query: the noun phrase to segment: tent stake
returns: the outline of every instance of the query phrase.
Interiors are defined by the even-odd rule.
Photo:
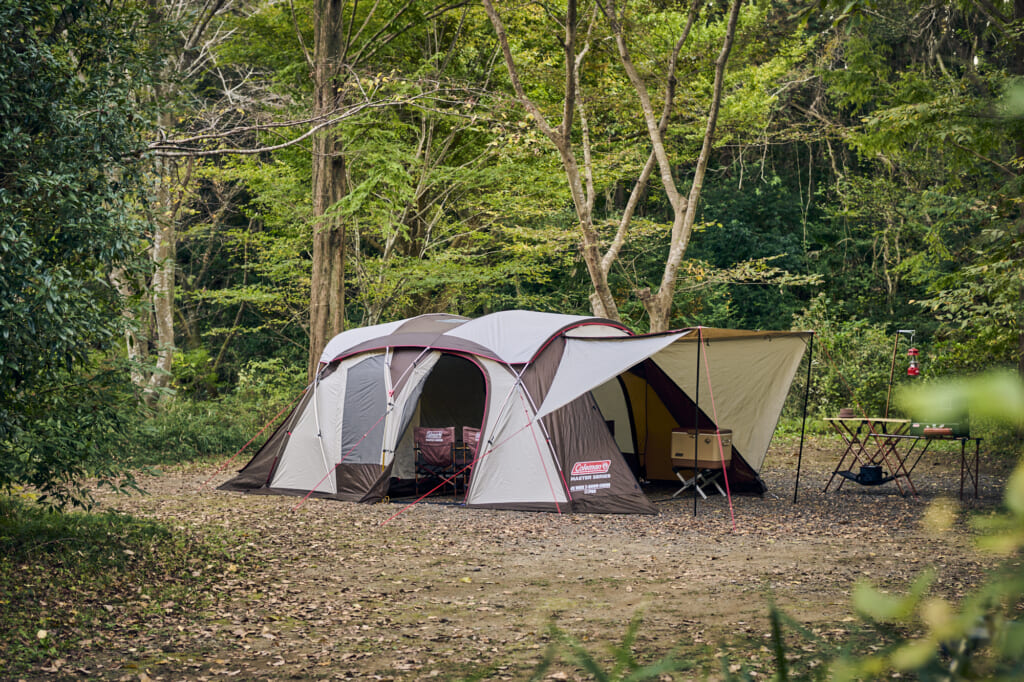
[[[797,499],[805,435],[805,429],[811,379],[814,344],[814,333],[812,332],[810,338],[807,365],[807,373],[803,406],[802,420],[800,442],[798,454],[798,462],[794,492],[793,503],[797,504]]]

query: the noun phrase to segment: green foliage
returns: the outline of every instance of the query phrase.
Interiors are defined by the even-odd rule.
[[[911,0],[891,0],[873,4],[872,12],[859,12],[864,3],[851,3],[845,10],[858,9],[841,44],[841,66],[835,61],[823,75],[830,97],[854,122],[848,128],[848,142],[861,157],[863,168],[845,184],[843,207],[856,220],[850,230],[864,240],[866,225],[874,248],[884,247],[883,270],[889,281],[890,308],[898,298],[893,284],[901,281],[914,286],[902,295],[935,319],[937,336],[968,350],[981,366],[1022,363],[1015,340],[1024,326],[1020,303],[1022,215],[1019,208],[1024,179],[1020,171],[1024,121],[1013,113],[1015,86],[1024,73],[1019,51],[1018,10],[1009,5],[982,10],[971,4],[946,3],[933,6]]]
[[[647,665],[637,661],[633,650],[642,621],[640,614],[636,614],[631,621],[621,643],[611,646],[609,653],[613,661],[609,669],[580,642],[551,623],[548,628],[549,646],[540,664],[534,669],[531,680],[547,679],[546,674],[556,662],[562,650],[569,650],[572,662],[599,682],[635,682],[658,679],[666,673],[686,671],[692,667],[691,663],[676,660],[670,655]]]
[[[816,298],[806,312],[794,318],[793,328],[815,330],[812,382],[808,402],[809,414],[823,417],[835,416],[843,406],[855,408],[859,414],[880,415],[884,413],[891,368],[893,337],[885,329],[866,320],[857,318],[843,319],[831,300],[822,295]],[[805,391],[806,374],[798,371],[787,407],[787,415],[797,415],[802,408]]]
[[[176,353],[172,367],[172,377],[171,386],[177,394],[193,399],[202,399],[215,397],[217,393],[218,376],[212,365],[212,360],[208,352],[204,347],[194,350]]]
[[[280,359],[252,360],[240,369],[235,391],[214,399],[191,399],[180,395],[169,400],[157,411],[150,413],[139,410],[125,428],[128,444],[125,448],[125,458],[134,465],[167,464],[204,460],[231,455],[252,439],[256,438],[248,447],[252,454],[273,431],[273,425],[261,431],[266,424],[297,399],[302,390],[305,376],[300,367],[290,366]]]
[[[115,270],[129,273],[139,266],[138,249],[143,226],[132,218],[139,130],[144,121],[134,95],[146,82],[149,66],[141,24],[143,14],[132,2],[110,6],[105,3],[36,4],[3,0],[0,4],[0,157],[0,390],[0,493],[19,485],[36,485],[53,502],[82,501],[68,486],[98,461],[104,436],[115,429],[115,407],[104,397],[109,369],[95,364],[93,351],[111,348],[122,329],[121,300],[109,278]]]
[[[138,620],[160,618],[177,613],[191,613],[208,602],[209,587],[231,570],[231,557],[213,543],[190,534],[174,532],[158,524],[111,514],[51,513],[13,497],[0,497],[0,667],[8,678],[37,674],[42,661],[57,659],[86,645],[102,650],[111,630],[132,627]]]
[[[88,476],[97,477],[120,490],[135,486],[121,454],[126,431],[127,415],[133,411],[133,397],[123,389],[130,384],[127,370],[122,367],[101,367],[93,373],[55,371],[45,391],[39,391],[32,402],[32,410],[22,413],[23,421],[14,428],[9,427],[9,439],[4,444],[3,471],[0,475],[4,495],[29,485],[32,498],[45,505],[59,507],[69,504],[89,508],[92,499],[81,479]]]

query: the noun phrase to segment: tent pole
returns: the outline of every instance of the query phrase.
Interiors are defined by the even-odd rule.
[[[700,379],[702,340],[702,328],[698,326],[696,374],[695,389],[694,448],[694,461],[693,476],[694,490],[693,494],[694,510],[694,516],[697,516],[698,494],[698,460],[700,411],[699,407],[700,385]]]
[[[573,500],[571,490],[569,485],[565,478],[559,455],[555,450],[554,443],[547,428],[544,424],[542,419],[531,419],[529,422],[538,424],[549,449],[552,455],[564,491],[570,504]],[[525,383],[521,383],[522,392],[525,396],[528,403],[535,416],[538,410],[536,404],[528,390]],[[558,503],[555,499],[556,509],[558,508]]]
[[[801,432],[799,449],[798,454],[798,462],[794,492],[793,504],[796,504],[797,498],[805,435],[805,429],[810,388],[814,345],[814,333],[812,332],[810,338],[807,365],[807,373],[803,406]]]

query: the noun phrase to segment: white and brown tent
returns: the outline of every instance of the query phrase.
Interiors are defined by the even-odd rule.
[[[344,332],[332,339],[321,356],[319,374],[291,413],[246,466],[220,489],[253,492],[306,495],[364,502],[383,500],[392,485],[415,478],[414,427],[473,427],[482,431],[464,500],[467,507],[605,513],[655,513],[655,509],[641,490],[638,479],[674,481],[670,448],[673,428],[731,429],[733,451],[727,474],[732,492],[762,493],[764,489],[758,473],[811,332],[763,332],[694,328],[653,335],[635,335],[620,324],[599,318],[525,311],[504,311],[473,319],[438,313]]]

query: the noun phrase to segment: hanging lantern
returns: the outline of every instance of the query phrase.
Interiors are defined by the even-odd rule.
[[[910,348],[907,353],[909,358],[909,365],[907,371],[907,375],[910,377],[915,377],[920,375],[919,363],[918,362],[919,350],[916,348]]]

